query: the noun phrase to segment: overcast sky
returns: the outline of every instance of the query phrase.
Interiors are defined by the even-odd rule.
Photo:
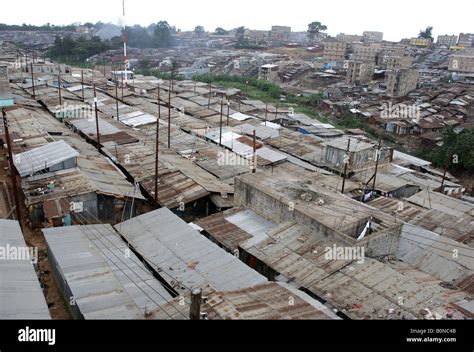
[[[228,29],[243,26],[248,28],[269,30],[272,25],[284,25],[291,26],[293,31],[305,31],[309,22],[319,21],[327,25],[329,35],[335,35],[341,32],[348,34],[360,34],[365,30],[374,30],[383,31],[387,40],[395,40],[418,35],[420,29],[433,25],[435,37],[440,34],[458,34],[462,32],[474,32],[474,0],[443,1],[427,0],[325,0],[238,0],[234,1],[218,0],[176,0],[172,1],[150,0],[126,0],[126,25],[138,24],[145,25],[164,19],[181,30],[192,30],[197,25],[202,25],[208,30],[213,30],[217,27]],[[0,23],[15,24],[25,23],[39,25],[47,23],[58,24],[68,24],[76,22],[109,22],[120,24],[122,13],[122,0],[9,0],[4,3],[0,15]]]

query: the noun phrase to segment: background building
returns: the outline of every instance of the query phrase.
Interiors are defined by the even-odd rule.
[[[364,62],[375,63],[377,59],[377,57],[381,51],[381,45],[377,43],[354,43],[353,46],[353,60],[358,61]]]
[[[453,46],[457,45],[458,39],[459,38],[455,35],[439,35],[437,39],[437,44],[440,45]]]
[[[354,42],[358,42],[362,41],[363,37],[359,35],[353,35],[341,33],[337,35],[336,39],[341,42],[347,43],[349,44]]]
[[[460,33],[458,42],[458,46],[468,47],[472,47],[474,42],[474,34],[470,33]]]
[[[367,31],[363,32],[363,38],[364,42],[382,42],[383,40],[383,32],[373,31]]]
[[[449,58],[449,63],[448,68],[450,71],[461,72],[474,73],[474,53],[471,52],[465,53],[464,52],[459,54],[453,55]]]
[[[326,60],[329,61],[342,61],[346,59],[348,45],[346,43],[337,41],[328,41],[324,43],[324,51],[323,55]]]
[[[387,72],[385,84],[387,88],[386,95],[393,97],[400,97],[406,95],[417,88],[417,86],[419,75],[418,69],[414,69],[402,68]]]
[[[351,60],[348,63],[348,67],[346,79],[346,83],[353,85],[363,85],[369,83],[372,79],[375,68],[375,63],[370,63],[358,62]]]

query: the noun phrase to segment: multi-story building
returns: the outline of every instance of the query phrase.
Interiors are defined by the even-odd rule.
[[[271,81],[275,81],[279,78],[278,77],[279,66],[274,64],[268,64],[260,66],[259,71],[258,79],[260,80]]]
[[[409,93],[417,88],[419,73],[418,69],[402,68],[391,71],[386,73],[386,77],[385,84],[387,88],[386,95],[392,97],[398,97],[405,96]]]
[[[387,56],[384,61],[385,67],[388,70],[393,70],[399,68],[408,68],[413,64],[414,60],[414,58],[410,56]]]
[[[281,44],[285,44],[289,42],[290,41],[291,33],[291,27],[283,26],[272,26],[272,28],[270,34],[270,40],[274,43]]]
[[[373,76],[375,68],[375,63],[359,62],[353,60],[349,60],[347,70],[346,83],[353,85],[361,85],[368,84],[371,80]]]
[[[348,47],[347,43],[332,40],[324,42],[324,51],[323,55],[326,61],[342,61],[346,59],[347,51]]]
[[[377,59],[377,57],[381,51],[381,44],[377,43],[354,43],[352,47],[353,51],[353,59],[356,61],[375,63]]]
[[[353,35],[341,33],[337,35],[336,39],[341,42],[347,43],[349,44],[354,42],[358,42],[362,41],[363,37],[359,35]]]
[[[367,31],[363,32],[363,41],[366,42],[382,42],[383,40],[383,32],[371,31]]]
[[[474,34],[470,33],[460,33],[458,42],[458,46],[467,47],[472,47],[474,42]]]
[[[449,47],[458,45],[457,44],[458,38],[456,35],[439,35],[437,39],[437,44],[440,45],[445,45]]]
[[[260,43],[266,40],[268,36],[268,31],[256,30],[249,30],[248,35],[248,40],[252,43]]]
[[[411,38],[410,41],[410,45],[414,46],[427,47],[431,45],[432,43],[432,39],[426,38]]]
[[[450,56],[449,60],[449,64],[448,67],[449,71],[458,72],[474,73],[474,53],[472,52],[464,52]]]

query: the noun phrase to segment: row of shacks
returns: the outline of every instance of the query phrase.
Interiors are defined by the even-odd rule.
[[[104,278],[122,294],[121,284],[128,283],[128,294],[114,300],[101,300],[103,288],[91,282],[90,292],[97,293],[97,304],[78,305],[73,315],[80,318],[111,317],[184,318],[189,307],[189,295],[192,288],[201,287],[211,297],[203,307],[209,317],[246,318],[298,318],[297,307],[303,311],[316,307],[319,317],[335,317],[334,312],[345,318],[373,318],[472,317],[472,308],[465,298],[472,294],[472,264],[469,260],[469,239],[452,233],[455,225],[438,224],[439,228],[428,228],[433,211],[447,212],[433,194],[434,187],[425,179],[437,184],[441,177],[426,163],[417,168],[411,166],[419,161],[384,150],[380,166],[384,175],[404,171],[403,185],[396,183],[397,190],[414,199],[401,209],[398,201],[396,213],[381,204],[367,205],[351,201],[352,193],[368,187],[356,181],[370,177],[369,165],[373,166],[374,145],[357,135],[349,147],[356,182],[347,182],[347,196],[338,194],[342,180],[331,172],[340,172],[348,139],[332,128],[254,101],[222,105],[214,96],[195,95],[193,83],[179,82],[172,88],[170,112],[167,105],[169,94],[160,94],[159,171],[158,203],[180,215],[188,212],[209,214],[209,202],[213,203],[217,212],[239,205],[245,213],[239,214],[239,208],[199,222],[204,234],[232,254],[227,254],[165,209],[122,222],[132,215],[138,201],[124,201],[134,209],[119,208],[120,219],[117,226],[71,227],[66,231],[83,235],[68,242],[53,229],[44,230],[50,258],[54,258],[58,267],[72,255],[78,258],[85,256],[74,254],[74,248],[98,251],[106,272],[107,264],[114,275]],[[75,133],[97,147],[96,120],[67,115],[62,111],[58,118],[67,126],[65,135],[60,132],[64,125],[47,115],[41,125],[48,129],[50,142],[65,141],[76,150],[83,144],[81,156],[103,158],[139,186],[148,199],[153,199],[158,106],[151,83],[146,96],[137,96],[127,92],[118,105],[119,118],[116,122],[117,103],[111,92],[98,92],[100,143],[101,155]],[[155,298],[145,298],[138,287],[147,290],[141,280],[133,284],[133,271],[140,271],[140,261],[145,261],[164,288],[154,287]],[[334,245],[367,248],[367,258],[362,264],[356,260],[325,259],[324,253]],[[253,150],[251,134],[258,134],[256,146],[259,172],[251,177],[249,166],[218,162],[224,149],[229,158],[248,158]],[[65,296],[81,300],[81,291],[75,288],[74,277],[58,270],[58,281],[66,282],[62,290]],[[46,86],[35,93],[50,112],[54,112],[58,89]],[[472,206],[448,196],[464,218],[463,229],[472,230]],[[416,223],[404,223],[416,203],[430,213]],[[78,155],[75,161],[65,158],[38,174],[72,165],[81,168]],[[80,93],[64,92],[62,97],[81,105]],[[43,145],[35,140],[40,133],[29,133],[25,146]],[[129,246],[134,250],[125,257],[133,258],[124,269],[121,254]],[[86,89],[84,109],[93,105],[92,89]],[[461,254],[456,258],[449,258],[440,248],[447,247]],[[376,201],[389,200],[397,194],[380,192]],[[379,177],[375,188],[394,185]],[[83,165],[84,172],[97,173],[103,169]],[[220,132],[221,108],[226,111],[223,117],[225,127]],[[248,307],[265,306],[265,315]],[[406,163],[391,169],[397,157]],[[25,156],[34,169],[36,157]],[[41,196],[57,189],[54,182]],[[206,221],[216,221],[214,231],[206,225]],[[462,187],[453,182],[446,185],[452,190]],[[116,236],[126,238],[127,244],[117,241]],[[75,224],[86,223],[81,214]],[[129,182],[130,192],[140,193]],[[109,244],[103,243],[110,232]],[[25,98],[24,104],[36,104]]]
[[[394,198],[381,197],[367,205],[329,191],[325,186],[307,185],[307,178],[289,181],[291,169],[275,175],[256,176],[252,175],[239,177],[235,190],[236,208],[199,220],[196,224],[206,237],[230,253],[237,253],[243,262],[271,280],[292,284],[338,312],[341,317],[352,319],[474,319],[474,310],[472,304],[474,268],[472,257],[473,248],[472,235],[474,228],[473,213],[474,207],[471,203],[433,192],[422,192],[402,203]]]
[[[256,132],[257,165],[261,168],[274,167],[287,162],[320,172],[322,168],[339,174],[343,172],[348,143],[350,156],[348,172],[356,175],[356,181],[364,181],[373,171],[377,151],[375,145],[360,135],[348,138],[327,124],[318,123],[300,114],[292,114],[285,110],[256,101],[247,100],[240,103],[219,104],[219,99],[208,93],[214,89],[190,82],[175,82],[171,94],[166,93],[167,82],[143,78],[136,86],[146,88],[147,94],[142,97],[127,91],[119,103],[110,91],[96,91],[101,150],[130,180],[138,184],[146,197],[151,200],[155,198],[156,128],[158,107],[155,95],[157,85],[164,85],[160,99],[159,161],[157,198],[159,205],[173,209],[179,214],[205,215],[232,207],[233,182],[236,177],[250,172],[252,165],[253,145],[251,135]],[[379,176],[375,187],[378,194],[410,196],[427,187],[434,189],[442,183],[441,175],[427,163],[408,156],[410,170],[405,167],[407,158],[389,148],[382,148],[379,154]],[[61,98],[67,102],[58,108],[58,87],[38,87],[35,92],[37,98],[68,127],[93,144],[97,141],[95,119],[92,113],[93,99],[92,89],[75,86],[73,75],[66,90],[63,86]],[[449,173],[444,187],[449,194],[462,194],[465,190]],[[39,125],[47,125],[51,135],[57,137],[65,132],[56,130],[60,124],[54,124],[50,116],[43,115]],[[38,113],[35,101],[21,97],[21,103]],[[356,186],[351,190],[358,197],[363,196],[368,185]],[[389,182],[380,182],[386,178],[387,169],[394,173]],[[171,108],[166,106],[171,95]],[[218,127],[221,121],[224,126],[222,130]],[[86,101],[81,102],[82,92]],[[224,112],[221,120],[220,109]],[[166,121],[169,115],[171,124]],[[166,148],[169,140],[170,149]]]
[[[17,99],[17,104],[6,111],[11,137],[14,163],[21,180],[21,185],[31,225],[35,227],[69,225],[73,223],[116,223],[123,218],[139,213],[144,205],[144,197],[115,165],[45,111],[26,98]]]
[[[333,312],[306,294],[289,285],[271,282],[205,238],[169,210],[163,209],[138,217],[113,227],[109,224],[77,226],[44,229],[48,253],[59,288],[75,319],[150,319],[187,320],[190,315],[190,291],[202,286],[205,299],[200,311],[203,319],[339,319]],[[26,246],[18,221],[0,220],[0,228],[5,235],[0,239],[2,248],[8,248],[9,254],[0,267],[0,278],[2,279],[0,317],[4,319],[50,319],[48,308],[34,266],[35,255],[20,257],[14,253],[34,253]],[[200,251],[189,251],[197,244]],[[222,267],[211,265],[216,259]],[[167,272],[161,267],[165,259]],[[143,244],[144,240],[149,241],[148,245]],[[169,230],[173,230],[171,239]],[[204,255],[211,252],[212,256]]]

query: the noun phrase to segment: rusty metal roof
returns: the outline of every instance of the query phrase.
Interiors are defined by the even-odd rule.
[[[206,302],[201,305],[201,313],[206,314],[207,320],[332,320],[337,320],[341,319],[326,307],[306,294],[288,285],[281,283],[270,282],[252,287],[243,289],[236,291],[224,292],[218,291],[208,286],[203,290],[203,294],[206,298]],[[147,319],[168,319],[167,315],[177,309],[180,309],[183,314],[187,314],[190,308],[188,304],[182,305],[179,304],[180,300],[176,299],[155,312]],[[179,314],[175,313],[174,319],[181,319]],[[164,310],[168,313],[166,314],[162,311]]]

